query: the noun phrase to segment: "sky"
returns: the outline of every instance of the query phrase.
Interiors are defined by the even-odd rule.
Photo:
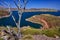
[[[48,8],[60,10],[60,0],[29,0],[28,4],[26,6],[27,9],[34,8]],[[8,5],[10,2],[10,6],[13,8],[16,8],[15,3],[14,5],[13,0],[2,0],[8,2]],[[16,3],[18,3],[18,0],[16,0]],[[0,5],[1,7],[1,3],[2,3],[0,0]],[[3,6],[6,7],[8,6]],[[21,1],[22,1],[23,0],[21,0]]]

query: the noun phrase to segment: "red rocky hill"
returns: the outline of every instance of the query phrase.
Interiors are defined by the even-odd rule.
[[[42,25],[44,29],[49,28],[56,27],[60,27],[60,17],[48,14],[40,14],[42,15],[37,15],[27,19],[27,21],[34,22],[32,23],[37,23]]]

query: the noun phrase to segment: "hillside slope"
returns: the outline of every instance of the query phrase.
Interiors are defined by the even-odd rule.
[[[0,10],[0,18],[6,17],[10,15],[10,13],[9,12],[4,10]]]
[[[47,29],[46,28],[59,27],[60,27],[60,17],[48,14],[42,14],[40,15],[36,15],[30,18],[26,19],[28,21],[40,24],[44,27],[43,28]]]

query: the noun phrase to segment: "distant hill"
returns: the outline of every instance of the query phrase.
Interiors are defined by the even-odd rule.
[[[6,9],[0,6],[0,18],[7,17],[9,15],[10,15],[8,11],[6,10],[4,10]]]
[[[45,8],[43,8],[35,9],[37,8],[32,8],[28,10],[32,11],[36,11],[47,12],[56,12],[60,10],[51,9]]]
[[[0,10],[0,18],[7,17],[11,14],[7,11],[1,10]]]
[[[35,9],[37,8],[33,8],[24,10],[26,12],[41,12],[39,11],[44,12],[58,12],[59,10],[52,9],[44,8]],[[2,17],[6,17],[4,16],[9,15],[9,10],[10,9],[6,8],[0,6],[0,18]],[[15,8],[10,8],[12,12],[13,11],[17,11],[19,9]],[[21,9],[20,8],[20,10],[21,10]],[[23,10],[23,9],[22,8],[22,10]]]
[[[46,8],[38,8],[40,9],[34,8],[30,8],[32,9],[26,9],[25,12],[34,12],[38,11],[47,12],[56,12],[60,10],[58,10]],[[12,12],[13,11],[19,10],[16,8],[11,8]],[[3,10],[1,9],[8,11],[8,8],[4,8],[4,9],[0,7],[0,10]],[[21,9],[20,8],[20,10],[21,10]]]

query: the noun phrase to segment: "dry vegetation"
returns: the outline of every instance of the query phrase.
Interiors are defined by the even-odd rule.
[[[42,29],[36,29],[31,27],[23,27],[21,28],[21,33],[23,36],[22,36],[22,40],[28,40],[29,39],[29,40],[34,40],[35,37],[34,35],[44,35],[48,37],[57,38],[58,35],[58,38],[60,38],[60,28],[57,27],[57,28],[50,28],[50,29],[45,29],[45,30],[42,30]],[[7,28],[6,27],[0,27],[0,38],[1,38],[1,40],[3,39],[1,38],[2,31],[1,30],[4,30],[4,29],[7,30]],[[17,31],[17,28],[15,27],[14,28],[11,28],[11,30],[15,30],[15,33]],[[38,36],[36,38],[38,37]],[[33,36],[34,36],[34,37]],[[39,37],[40,37],[40,36]]]

